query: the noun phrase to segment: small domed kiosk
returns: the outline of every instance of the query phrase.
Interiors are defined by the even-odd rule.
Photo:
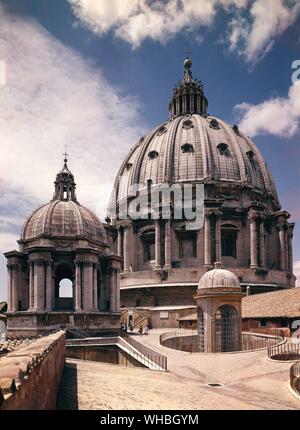
[[[199,282],[196,296],[199,337],[199,348],[200,352],[224,352],[237,351],[241,349],[241,302],[243,295],[241,291],[239,280],[235,274],[222,268],[221,263],[216,262],[213,269],[204,274]]]

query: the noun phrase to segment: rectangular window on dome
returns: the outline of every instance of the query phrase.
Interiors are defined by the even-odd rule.
[[[221,245],[222,249],[222,256],[230,256],[235,258],[237,257],[236,244],[236,239],[237,235],[236,231],[222,231]]]
[[[144,256],[144,261],[151,261],[155,259],[155,241],[154,237],[152,238],[147,238],[147,240],[144,240],[143,244]]]
[[[192,235],[188,237],[184,237],[180,239],[180,251],[179,249],[180,258],[185,257],[196,257],[197,255],[196,242],[196,236],[194,235]]]

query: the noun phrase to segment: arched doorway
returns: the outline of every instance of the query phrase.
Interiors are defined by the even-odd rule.
[[[55,273],[55,310],[74,310],[74,286],[73,279],[74,281],[73,273],[72,269],[67,265],[64,264],[57,267]]]
[[[224,352],[237,351],[239,348],[239,325],[240,323],[238,314],[236,310],[233,306],[229,305],[223,305],[217,309],[215,317],[216,333],[216,352]]]

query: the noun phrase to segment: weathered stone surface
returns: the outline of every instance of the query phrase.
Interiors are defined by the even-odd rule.
[[[33,342],[8,354],[0,359],[0,408],[4,410],[32,410],[55,409],[57,392],[61,376],[65,361],[65,331],[60,331],[44,337],[40,337]]]

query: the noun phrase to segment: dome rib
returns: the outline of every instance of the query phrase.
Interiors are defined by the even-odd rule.
[[[176,135],[181,119],[181,117],[179,117],[170,122],[169,128],[171,135],[166,145],[166,155],[164,163],[163,172],[163,177],[166,178],[166,182],[168,183],[172,183],[173,181],[173,177],[174,171],[172,168],[174,160],[174,147],[175,143]]]
[[[137,159],[136,163],[134,167],[134,172],[132,178],[133,182],[130,183],[130,185],[137,184],[141,183],[140,182],[140,177],[142,164],[145,157],[146,156],[147,157],[146,151],[148,150],[149,146],[151,143],[153,138],[156,134],[159,128],[160,127],[155,127],[157,128],[152,129],[142,144],[141,149],[137,157]]]

